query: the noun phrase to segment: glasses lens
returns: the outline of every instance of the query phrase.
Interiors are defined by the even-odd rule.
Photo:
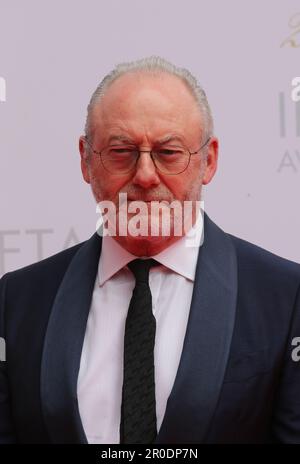
[[[139,156],[139,152],[136,147],[118,146],[111,146],[101,151],[101,160],[105,169],[111,173],[116,174],[120,174],[127,173],[134,169],[136,161]],[[169,147],[161,147],[152,151],[152,155],[156,168],[160,171],[166,174],[178,174],[184,171],[188,167],[190,156],[189,151],[182,147],[174,146]]]
[[[134,167],[136,160],[138,156],[138,152],[136,148],[128,147],[122,147],[118,146],[116,147],[109,147],[101,152],[101,159],[104,167],[110,172],[116,174],[120,173],[120,174],[128,172]]]
[[[156,167],[162,172],[168,174],[178,174],[184,171],[187,167],[189,163],[190,154],[187,150],[181,147],[168,147],[166,148],[159,148],[153,152],[153,157],[155,161]]]

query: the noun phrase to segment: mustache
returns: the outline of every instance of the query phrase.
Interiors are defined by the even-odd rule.
[[[130,190],[123,192],[119,192],[118,196],[120,193],[128,195],[127,196],[127,201],[142,201],[146,202],[155,201],[166,201],[171,202],[175,200],[174,196],[171,192],[164,190],[165,191],[159,190],[151,190],[143,191],[136,189],[130,189]]]

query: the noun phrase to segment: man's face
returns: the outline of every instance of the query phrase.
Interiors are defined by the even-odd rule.
[[[135,145],[141,150],[149,150],[158,146],[184,146],[193,152],[199,149],[203,141],[203,121],[196,102],[183,82],[177,77],[168,75],[152,76],[134,73],[122,76],[111,85],[101,100],[93,109],[90,141],[94,150],[99,151],[110,145],[124,145],[124,141],[113,139],[114,136],[128,139],[125,145]],[[103,167],[99,155],[93,154],[89,157],[89,147],[82,136],[79,143],[83,177],[91,186],[96,201],[110,200],[116,205],[118,222],[119,194],[126,193],[128,202],[136,200],[147,202],[147,216],[151,219],[151,201],[167,201],[169,205],[175,199],[182,203],[187,200],[195,202],[200,200],[202,184],[208,183],[216,172],[217,162],[218,142],[215,137],[209,141],[207,161],[203,160],[201,153],[191,155],[190,162],[186,170],[178,175],[168,175],[157,170],[148,152],[141,153],[133,171],[118,176],[110,173]],[[128,235],[114,237],[122,246],[137,256],[149,256],[158,253],[180,237],[174,235],[174,228],[172,224],[173,209],[172,208],[170,236],[165,236],[160,232],[158,236],[149,235],[139,236]],[[167,143],[163,144],[161,140],[172,137]],[[128,220],[133,215],[129,213]],[[193,223],[195,218],[193,213]]]

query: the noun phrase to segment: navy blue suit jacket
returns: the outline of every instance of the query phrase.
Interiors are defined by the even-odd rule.
[[[165,415],[155,443],[300,443],[300,363],[292,360],[292,339],[300,336],[300,265],[281,258],[245,241],[224,232],[204,214],[204,242],[199,252],[193,295],[183,349],[175,381],[167,403]],[[6,362],[0,362],[0,443],[87,443],[78,408],[77,381],[84,335],[101,248],[101,237],[95,233],[90,239],[40,262],[4,275],[0,282],[0,335],[6,339]]]

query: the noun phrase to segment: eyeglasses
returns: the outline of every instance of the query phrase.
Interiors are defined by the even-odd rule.
[[[186,147],[170,145],[158,147],[153,150],[139,150],[138,147],[131,145],[111,145],[99,151],[94,150],[87,137],[84,138],[94,154],[100,155],[101,162],[104,168],[113,175],[120,175],[128,173],[134,170],[138,159],[141,153],[149,153],[157,170],[167,175],[177,175],[185,171],[189,165],[191,156],[198,153],[207,145],[211,138],[210,136],[203,145],[199,149],[194,152],[190,152]]]

